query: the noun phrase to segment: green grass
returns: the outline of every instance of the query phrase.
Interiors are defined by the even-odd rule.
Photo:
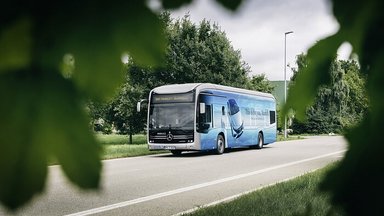
[[[335,163],[324,168],[308,174],[301,176],[289,181],[280,183],[248,194],[229,202],[210,207],[200,209],[188,215],[193,216],[208,215],[212,216],[241,215],[261,215],[316,215],[343,215],[339,209],[333,208],[329,203],[330,198],[328,194],[318,190],[318,187],[326,172],[333,168],[337,164]]]
[[[100,134],[96,134],[96,137],[99,142],[100,143],[104,145],[109,145],[124,144],[128,144],[129,142],[129,136],[127,135],[109,134],[111,135]],[[146,135],[142,134],[136,134],[138,135],[133,135],[132,143],[135,144],[146,144]]]
[[[103,150],[104,148],[103,155],[103,159],[109,159],[126,157],[130,157],[148,155],[153,154],[166,153],[170,151],[149,151],[147,145],[145,144],[138,144],[140,145],[135,144],[127,145],[128,144],[121,145],[115,144],[113,145],[103,145]]]
[[[283,141],[294,140],[303,139],[305,138],[301,135],[288,135],[286,139],[285,140],[284,135],[280,134],[278,134],[277,139],[277,141]]]
[[[129,135],[124,135],[110,134],[112,135],[97,134],[96,137],[98,141],[102,144],[103,150],[102,159],[110,159],[128,157],[141,156],[153,154],[165,153],[170,151],[149,151],[146,140],[146,135],[142,134],[134,135],[132,141],[133,144],[129,144]]]

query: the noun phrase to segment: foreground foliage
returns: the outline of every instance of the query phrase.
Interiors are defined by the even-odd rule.
[[[78,1],[70,0],[61,2],[33,1],[3,1],[0,10],[0,116],[1,121],[0,132],[0,202],[10,209],[15,209],[30,200],[34,194],[41,192],[44,188],[47,172],[47,158],[56,158],[71,181],[82,188],[95,188],[99,187],[101,166],[100,157],[101,149],[88,127],[88,118],[84,109],[84,100],[90,97],[101,100],[111,96],[123,79],[121,57],[123,53],[128,53],[140,65],[159,65],[163,62],[166,43],[162,24],[155,13],[148,9],[144,0],[122,1]],[[163,0],[162,5],[166,8],[178,7],[189,1],[179,1]],[[236,9],[241,1],[230,1],[216,0],[229,9]]]
[[[87,118],[82,108],[83,101],[90,96],[97,98],[109,97],[122,79],[120,59],[122,52],[126,52],[140,64],[158,65],[162,62],[166,41],[162,31],[162,25],[155,14],[148,9],[143,1],[138,0],[130,1],[98,2],[69,0],[62,3],[41,1],[5,1],[0,9],[0,118],[2,122],[0,130],[0,202],[13,210],[31,199],[33,195],[43,190],[45,184],[47,157],[52,156],[57,157],[70,180],[83,188],[98,188],[101,167],[100,158],[100,148],[87,128]],[[384,1],[372,0],[361,1],[355,0],[349,1],[333,0],[333,13],[340,25],[338,32],[331,36],[321,40],[308,50],[308,68],[297,77],[297,85],[290,90],[287,103],[284,109],[286,114],[289,108],[293,108],[299,118],[304,119],[306,107],[313,101],[319,86],[330,82],[329,69],[338,49],[343,42],[349,42],[358,56],[362,72],[368,77],[366,89],[369,97],[370,105],[367,114],[360,125],[350,130],[346,136],[350,144],[350,148],[340,166],[328,176],[322,188],[333,192],[333,202],[344,207],[349,215],[381,215],[384,211],[381,198],[384,193],[384,182],[382,157],[384,146],[380,143],[384,116],[384,84],[384,43],[380,43],[384,35],[384,12]],[[162,5],[166,8],[176,8],[193,0],[176,1],[163,0]],[[236,9],[242,0],[216,0],[229,9]],[[86,156],[81,152],[87,152]]]
[[[353,46],[353,51],[358,57],[362,73],[367,76],[367,83],[366,87],[369,103],[368,111],[359,125],[347,131],[346,137],[349,143],[349,149],[342,163],[328,176],[323,185],[323,190],[332,191],[332,199],[334,203],[343,207],[349,215],[383,215],[384,209],[381,200],[384,189],[382,182],[384,182],[384,164],[381,159],[384,151],[384,146],[381,141],[381,134],[384,128],[382,123],[384,119],[384,86],[382,82],[384,78],[384,45],[381,41],[384,36],[384,15],[381,11],[384,7],[384,2],[373,0],[361,1],[355,0],[347,2],[340,0],[333,0],[333,12],[340,25],[338,32],[333,35],[321,40],[308,50],[308,66],[305,71],[297,76],[295,85],[290,90],[287,103],[284,109],[286,114],[290,107],[296,111],[297,117],[304,119],[306,106],[313,102],[319,86],[329,84],[332,76],[328,72],[333,60],[336,56],[337,49],[345,42],[349,42]],[[363,184],[364,187],[356,187]]]

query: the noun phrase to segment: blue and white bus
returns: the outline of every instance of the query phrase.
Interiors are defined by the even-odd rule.
[[[184,151],[200,151],[213,150],[218,154],[222,154],[226,148],[247,147],[253,147],[261,149],[264,145],[272,143],[276,141],[277,132],[276,113],[276,103],[275,98],[271,94],[207,83],[192,83],[188,84],[177,84],[161,86],[153,89],[149,94],[148,107],[147,138],[149,150],[169,150],[176,155],[180,154]],[[138,110],[140,107],[140,103],[138,103]]]

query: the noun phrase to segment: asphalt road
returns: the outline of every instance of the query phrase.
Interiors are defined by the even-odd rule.
[[[279,142],[266,146],[261,150],[249,149],[236,149],[222,155],[217,155],[206,153],[186,153],[179,157],[175,157],[170,154],[166,154],[104,161],[102,187],[100,191],[84,191],[72,186],[62,174],[59,166],[53,166],[49,168],[49,176],[45,193],[37,197],[29,204],[14,214],[10,214],[0,205],[0,215],[119,215],[174,215],[198,207],[230,199],[246,192],[297,176],[324,166],[333,161],[340,160],[345,153],[346,143],[341,136],[323,136],[293,141]]]

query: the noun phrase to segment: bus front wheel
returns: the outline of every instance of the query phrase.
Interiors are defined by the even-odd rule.
[[[225,149],[225,141],[223,136],[222,135],[218,135],[217,139],[216,148],[216,154],[223,154]]]
[[[175,156],[180,156],[182,153],[182,151],[180,150],[171,150],[171,153]]]

